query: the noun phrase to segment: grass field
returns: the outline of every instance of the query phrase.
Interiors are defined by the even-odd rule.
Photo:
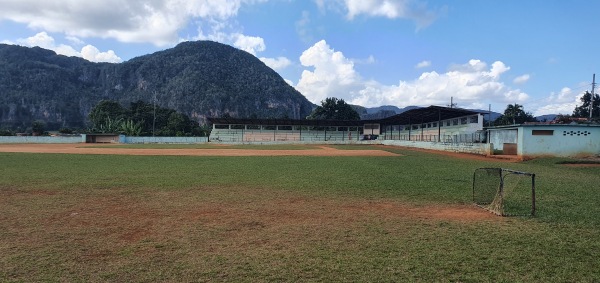
[[[386,148],[403,155],[391,157],[308,157],[304,156],[254,157],[203,157],[0,153],[0,282],[61,281],[117,281],[121,282],[190,281],[277,282],[281,281],[372,282],[430,281],[499,282],[600,282],[600,167],[570,167],[560,164],[570,160],[549,158],[513,163],[459,159],[423,152]],[[471,206],[471,181],[473,170],[480,167],[501,167],[536,173],[538,209],[536,217],[500,218]]]

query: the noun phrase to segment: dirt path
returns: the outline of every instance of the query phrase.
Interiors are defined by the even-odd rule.
[[[90,154],[109,154],[132,155],[162,155],[185,156],[400,156],[400,154],[393,153],[383,150],[341,150],[324,146],[317,149],[285,150],[264,150],[219,148],[211,149],[146,149],[118,148],[111,145],[95,145],[91,148],[89,144],[0,144],[0,152],[17,152],[40,153]]]

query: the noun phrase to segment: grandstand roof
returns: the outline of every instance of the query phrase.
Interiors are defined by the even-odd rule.
[[[393,125],[403,125],[435,122],[439,120],[445,120],[482,113],[484,112],[459,108],[452,108],[436,106],[431,106],[424,108],[415,108],[393,116],[378,120],[376,121],[382,124]]]
[[[235,118],[208,118],[209,121],[214,124],[223,124],[258,125],[290,125],[313,126],[362,126],[366,121],[354,120],[308,120],[286,119],[257,119]]]
[[[361,126],[367,123],[378,123],[386,125],[401,125],[416,124],[432,122],[477,114],[483,112],[458,108],[452,108],[436,106],[431,106],[424,108],[417,108],[409,110],[399,114],[382,119],[372,120],[308,120],[286,119],[260,119],[238,118],[207,118],[212,124],[244,124],[248,125],[252,124],[267,125],[293,125],[316,126]]]

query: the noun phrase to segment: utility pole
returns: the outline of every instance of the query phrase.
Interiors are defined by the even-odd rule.
[[[447,105],[451,108],[454,108],[456,105],[456,103],[453,103],[453,97],[451,97],[451,101],[450,105]]]
[[[594,100],[595,92],[594,94],[595,84],[595,74],[593,74],[592,90],[591,92],[590,109],[590,113],[589,118],[591,122],[593,115],[593,108]]]
[[[489,104],[488,109],[488,127],[492,126],[491,125],[491,119],[490,121],[491,117],[491,104]]]

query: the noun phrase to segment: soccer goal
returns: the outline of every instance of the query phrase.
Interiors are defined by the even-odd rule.
[[[500,168],[480,168],[475,170],[473,177],[473,200],[475,204],[498,215],[505,216],[525,216],[529,215],[534,216],[536,208],[535,201],[535,174]]]

